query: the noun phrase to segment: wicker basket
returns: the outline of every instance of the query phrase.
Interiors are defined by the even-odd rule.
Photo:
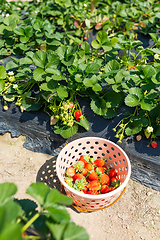
[[[69,143],[63,148],[58,156],[56,164],[56,171],[59,179],[61,183],[64,188],[67,195],[73,200],[73,204],[80,210],[84,212],[84,211],[88,211],[99,210],[109,206],[118,199],[124,190],[130,178],[131,172],[131,165],[128,157],[124,151],[116,144],[108,140],[102,138],[90,137],[84,137]],[[105,193],[107,194],[91,195],[78,192],[80,191],[75,190],[66,184],[64,180],[65,172],[66,169],[73,164],[79,159],[80,155],[90,155],[90,157],[107,159],[106,165],[116,169],[118,176],[119,181],[120,180],[121,184],[118,188],[111,192]]]

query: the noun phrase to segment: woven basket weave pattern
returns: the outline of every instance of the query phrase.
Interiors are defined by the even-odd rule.
[[[127,183],[130,177],[131,169],[130,162],[126,154],[119,146],[112,142],[108,140],[101,138],[88,137],[86,138],[82,138],[74,141],[66,145],[62,150],[57,158],[56,169],[58,177],[65,190],[67,195],[73,199],[75,205],[79,207],[84,210],[88,208],[93,209],[98,209],[103,208],[109,205],[120,195]],[[94,195],[84,194],[77,191],[70,187],[64,182],[65,170],[70,166],[74,164],[79,159],[81,155],[89,155],[90,157],[107,159],[105,165],[114,168],[117,172],[118,178],[121,183],[120,187],[113,191],[105,194]]]

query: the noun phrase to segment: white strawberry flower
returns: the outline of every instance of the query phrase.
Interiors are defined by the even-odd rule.
[[[153,132],[153,127],[152,126],[148,126],[147,129],[147,130],[149,133]]]
[[[9,70],[8,75],[13,76],[14,74],[14,72],[13,71],[10,71]]]
[[[13,84],[13,88],[16,89],[18,88],[18,85],[17,84]]]

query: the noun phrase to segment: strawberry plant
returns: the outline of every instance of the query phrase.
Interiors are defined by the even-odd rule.
[[[147,2],[142,0],[129,2],[113,1],[100,2],[96,1],[79,1],[75,0],[61,1],[57,0],[53,2],[47,1],[20,2],[3,2],[0,12],[0,54],[1,58],[0,75],[0,94],[3,98],[5,111],[8,109],[8,103],[14,101],[19,106],[21,111],[36,111],[43,108],[51,118],[50,123],[53,127],[54,133],[59,134],[64,138],[68,138],[75,134],[82,127],[88,131],[90,126],[79,100],[84,97],[90,99],[90,107],[94,113],[110,120],[116,116],[122,105],[126,105],[131,111],[113,128],[116,137],[120,143],[125,136],[138,135],[154,140],[160,136],[159,125],[159,117],[157,113],[159,109],[159,74],[160,54],[159,47],[160,43],[159,34],[159,3],[155,1]],[[144,47],[143,42],[138,39],[138,33],[144,33],[150,35],[154,43],[149,47]],[[3,64],[3,58],[10,55],[10,61]],[[89,37],[92,31],[96,34],[93,39]],[[152,127],[153,131],[148,133],[148,127]]]
[[[69,197],[62,194],[56,189],[51,189],[45,184],[40,182],[32,183],[26,191],[35,201],[28,199],[16,199],[13,197],[17,190],[17,186],[13,183],[6,182],[1,184],[0,185],[0,190],[1,194],[0,201],[0,218],[1,226],[0,233],[1,239],[13,239],[17,240],[28,239],[56,239],[54,240],[63,239],[82,239],[86,240],[90,238],[89,237],[86,231],[83,227],[79,226],[72,222],[69,214],[66,209],[65,205],[69,205],[72,204],[72,200]],[[34,234],[31,233],[34,231]]]

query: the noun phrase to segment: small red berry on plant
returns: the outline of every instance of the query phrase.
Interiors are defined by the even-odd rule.
[[[79,123],[80,119],[80,118],[82,115],[80,110],[78,110],[74,112],[74,116]]]
[[[155,148],[157,147],[157,142],[153,141],[152,140],[151,145],[154,149]]]

